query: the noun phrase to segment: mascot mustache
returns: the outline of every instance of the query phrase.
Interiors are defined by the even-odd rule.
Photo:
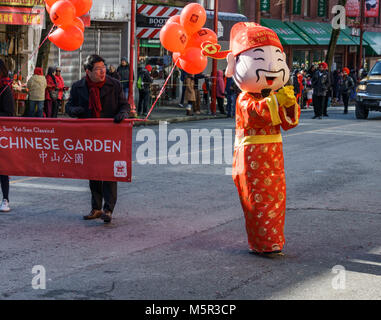
[[[260,71],[267,73],[278,74],[279,72],[283,72],[283,83],[284,81],[286,72],[285,69],[281,69],[277,71],[270,71],[263,69],[257,69],[256,72],[257,78],[257,82],[259,82],[260,78],[259,72],[262,72]]]

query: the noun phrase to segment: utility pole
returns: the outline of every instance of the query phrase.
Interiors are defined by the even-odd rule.
[[[261,0],[256,0],[256,16],[255,14],[256,19],[256,23],[260,24],[261,16]]]
[[[358,56],[359,58],[357,70],[361,70],[359,69],[363,67],[363,43],[364,25],[363,23],[364,19],[364,11],[365,7],[364,0],[361,0],[360,3],[360,47],[359,51],[360,51]]]
[[[212,86],[211,99],[210,110],[212,114],[216,114],[216,93],[217,87],[216,89],[217,80],[216,82],[217,72],[217,60],[213,58],[212,71]],[[218,4],[219,4],[218,0],[214,0],[214,31],[217,35],[218,38]]]
[[[130,24],[131,22],[130,31],[130,55],[129,76],[129,85],[128,98],[128,102],[130,105],[130,115],[131,117],[135,117],[137,116],[136,111],[136,107],[134,101],[134,91],[133,80],[134,70],[135,36],[135,27],[136,5],[136,0],[131,0],[131,15]]]

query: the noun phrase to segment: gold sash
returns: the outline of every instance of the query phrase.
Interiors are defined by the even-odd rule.
[[[281,143],[282,141],[282,137],[280,133],[279,134],[273,135],[264,135],[246,136],[242,138],[237,138],[236,136],[235,147],[239,147],[247,145],[258,144],[277,143]]]

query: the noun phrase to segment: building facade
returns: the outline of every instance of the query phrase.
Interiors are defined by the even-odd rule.
[[[290,67],[309,67],[324,60],[327,52],[332,30],[332,21],[337,14],[332,10],[339,0],[250,0],[250,1],[241,0],[236,2],[238,12],[245,12],[250,21],[257,21],[256,2],[260,1],[260,20],[262,24],[273,29],[278,33],[287,55],[288,59],[288,63]],[[360,37],[352,35],[352,26],[358,26],[359,18],[346,18],[346,28],[341,30],[335,52],[333,68],[341,68],[346,66],[356,70],[360,68],[358,59],[359,51]],[[364,18],[364,27],[365,31],[363,40],[365,63],[369,69],[373,64],[381,55],[381,7],[378,0],[378,17]]]

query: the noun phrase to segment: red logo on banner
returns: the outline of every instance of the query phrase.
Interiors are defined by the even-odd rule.
[[[378,17],[379,13],[379,0],[365,0],[365,6],[364,13],[365,17]]]
[[[52,119],[18,118],[0,117],[0,174],[19,176],[34,176],[113,181],[122,181],[131,182],[131,170],[132,122],[126,120],[119,124],[113,123],[112,119],[88,119],[84,120],[74,119]]]

